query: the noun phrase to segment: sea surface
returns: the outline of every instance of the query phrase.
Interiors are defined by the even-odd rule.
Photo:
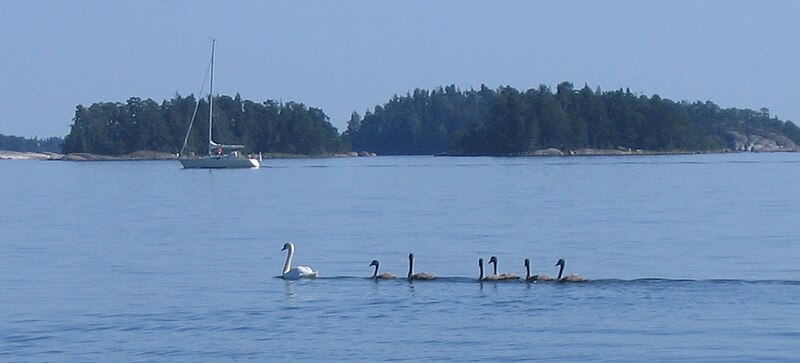
[[[345,361],[743,361],[798,361],[800,350],[800,153],[770,154],[743,153],[714,155],[506,158],[392,157],[288,160],[268,160],[257,170],[183,170],[177,161],[114,162],[0,161],[0,361]],[[523,259],[530,258],[535,273],[557,274],[556,260],[566,259],[566,273],[580,273],[589,283],[477,282],[477,258],[499,257],[499,271],[524,275]],[[370,281],[370,260],[380,259],[382,269],[405,277],[411,252],[416,255],[415,269],[440,276],[436,281]],[[296,243],[294,263],[314,267],[322,276],[316,280],[288,281],[279,278],[287,253],[280,250],[288,240]]]

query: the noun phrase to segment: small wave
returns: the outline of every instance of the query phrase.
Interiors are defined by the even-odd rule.
[[[369,277],[349,276],[319,276],[314,278],[304,278],[296,280],[285,280],[288,281],[309,281],[330,280],[361,280],[370,279]],[[273,278],[282,279],[284,278],[280,275],[278,275]]]
[[[604,165],[702,165],[725,164],[757,164],[780,163],[799,163],[800,161],[755,161],[739,160],[721,161],[717,160],[709,161],[673,160],[672,161],[664,160],[613,160],[611,157],[602,161],[583,162],[575,161],[552,162],[546,163],[543,165],[553,166],[557,166]],[[609,155],[612,157],[615,155]]]
[[[703,283],[726,284],[734,283],[737,284],[781,284],[800,285],[800,280],[761,279],[760,280],[738,279],[677,279],[655,278],[640,278],[629,280],[605,279],[596,281],[604,281],[635,282],[653,282],[682,283]]]
[[[51,339],[54,337],[47,335],[30,335],[21,334],[17,335],[8,335],[2,339],[10,343],[26,343],[45,340]]]
[[[589,279],[580,283],[570,283],[570,285],[603,284],[657,284],[661,283],[678,284],[696,283],[717,284],[761,284],[784,285],[796,285],[800,286],[800,280],[762,279],[758,280],[738,279],[697,279],[645,277],[647,278],[623,279],[608,278],[598,279]],[[527,284],[548,284],[557,283],[554,281],[539,281],[531,282],[527,281],[522,277],[516,280],[484,281],[479,281],[474,277],[440,276],[432,280],[414,280],[408,281],[406,277],[400,276],[398,278],[386,280],[382,279],[374,279],[368,276],[323,276],[312,279],[288,280],[286,282],[307,281],[359,281],[396,282],[400,281],[412,283],[475,283],[480,282],[485,283],[496,284],[522,283]],[[281,278],[281,276],[275,276],[275,278]]]

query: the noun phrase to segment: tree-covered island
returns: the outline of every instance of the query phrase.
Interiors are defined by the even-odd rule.
[[[0,134],[0,150],[4,150],[26,152],[47,152],[56,153],[61,151],[61,147],[63,143],[63,139],[59,137],[50,137],[43,139],[39,139],[38,137],[28,138],[10,135],[6,135]]]
[[[431,90],[417,89],[366,111],[364,116],[353,113],[345,131],[341,135],[322,110],[294,102],[284,103],[270,100],[262,102],[245,101],[239,96],[216,96],[214,104],[214,140],[245,145],[245,152],[272,154],[329,155],[351,151],[368,151],[386,155],[492,155],[496,156],[652,152],[797,151],[800,143],[800,130],[792,121],[783,121],[771,116],[768,110],[724,109],[711,102],[677,102],[654,95],[649,97],[625,90],[603,91],[586,86],[576,90],[570,82],[563,82],[553,91],[545,85],[522,91],[509,86],[492,89],[485,87],[463,91],[452,85]],[[181,150],[192,115],[197,113],[187,146],[189,152],[204,153],[207,149],[208,100],[177,95],[160,103],[149,99],[131,98],[124,102],[99,102],[86,107],[78,105],[68,133],[60,146],[63,153],[86,153],[117,156],[144,150],[174,154]],[[0,135],[0,149],[32,151],[36,148],[52,151],[62,139],[31,140]]]
[[[184,97],[177,95],[172,99],[159,104],[149,99],[131,98],[124,103],[96,103],[88,107],[77,106],[69,134],[64,138],[63,153],[90,153],[106,155],[123,155],[139,150],[146,150],[176,153],[181,150],[192,116],[197,108],[196,117],[187,144],[189,152],[203,153],[207,150],[208,116],[208,102],[202,98],[199,102],[192,96]],[[331,153],[343,150],[338,133],[322,110],[294,102],[282,103],[271,101],[260,103],[244,100],[237,94],[235,97],[219,96],[214,99],[214,139],[226,143],[234,143],[246,145],[245,152],[253,152],[316,155]]]
[[[577,91],[571,83],[565,82],[558,85],[554,93],[546,86],[520,91],[512,87],[504,87],[494,90],[483,86],[477,90],[460,91],[454,85],[429,91],[419,89],[402,97],[396,96],[382,106],[377,106],[362,117],[354,113],[344,134],[354,149],[364,149],[383,154],[526,155],[532,155],[541,150],[554,149],[564,152],[587,149],[614,150],[645,150],[654,152],[735,151],[796,151],[800,140],[800,130],[793,122],[785,122],[769,116],[769,110],[723,109],[711,102],[675,102],[655,95],[651,97],[633,94],[628,90],[603,91],[585,86]]]

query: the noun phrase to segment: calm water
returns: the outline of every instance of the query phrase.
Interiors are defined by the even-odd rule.
[[[262,170],[181,170],[178,162],[69,162],[3,161],[0,169],[0,361],[189,361],[372,360],[719,361],[797,361],[800,351],[800,154],[738,154],[640,157],[504,158],[391,157],[307,160],[270,160]],[[555,260],[566,258],[566,272],[577,272],[594,281],[584,284],[475,283],[478,257],[499,256],[501,272],[524,274],[523,258],[530,258],[535,272],[556,275]],[[416,269],[444,277],[434,282],[370,281],[369,261],[380,258],[382,270],[404,275],[409,251],[417,254]],[[309,282],[277,279],[286,256],[280,250],[286,240],[297,242],[295,262],[317,268],[323,277]]]

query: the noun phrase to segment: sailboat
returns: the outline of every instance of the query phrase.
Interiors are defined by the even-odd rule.
[[[215,46],[215,40],[212,40],[212,50],[210,68],[209,114],[208,121],[208,154],[198,157],[184,157],[183,154],[196,113],[196,108],[182,149],[180,161],[185,169],[198,168],[216,169],[227,168],[256,168],[260,167],[261,160],[260,153],[258,159],[242,156],[239,151],[245,147],[242,145],[231,145],[221,144],[213,141],[212,136],[213,114],[213,85]]]

